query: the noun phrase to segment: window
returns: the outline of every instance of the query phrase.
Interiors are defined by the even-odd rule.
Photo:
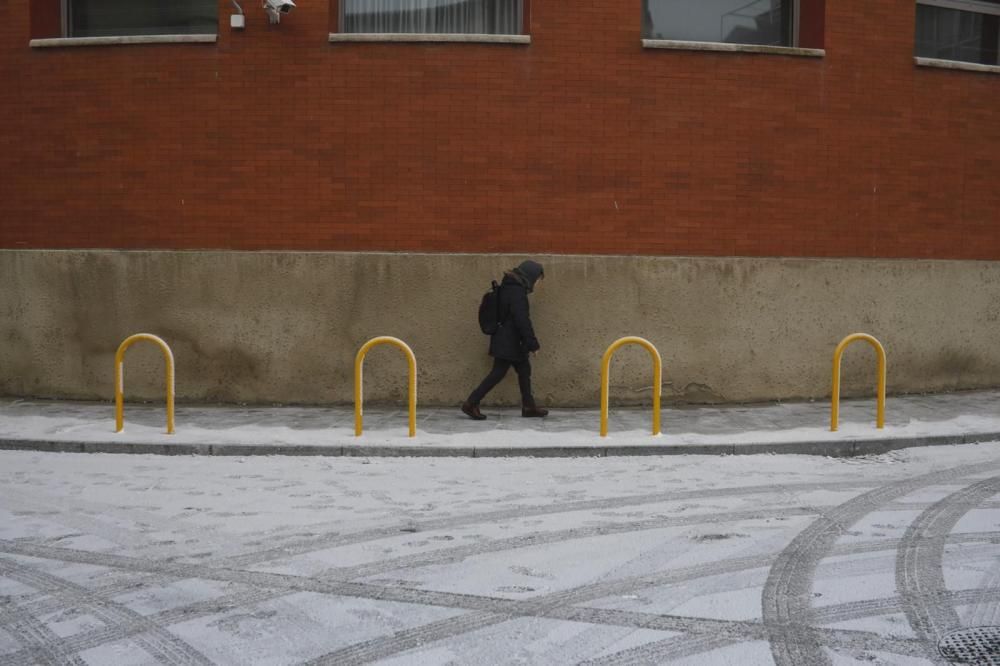
[[[731,44],[749,44],[763,46],[823,48],[823,28],[826,4],[824,0],[642,0],[642,35],[644,39]]]
[[[649,39],[671,40],[776,46],[794,46],[794,0],[643,0],[643,37]]]
[[[1000,65],[1000,53],[998,47],[1000,40],[1000,0],[918,0],[916,18],[915,53],[918,57],[957,61],[989,65]]]
[[[521,35],[523,25],[523,0],[340,0],[340,33],[457,34]]]
[[[93,37],[155,35],[216,34],[218,29],[218,0],[67,0],[64,5],[66,33],[67,37]]]

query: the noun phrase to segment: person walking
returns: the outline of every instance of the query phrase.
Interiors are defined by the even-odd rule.
[[[479,406],[484,397],[503,379],[511,367],[516,370],[521,397],[523,417],[545,417],[549,411],[536,406],[531,390],[531,366],[529,356],[541,348],[535,335],[529,313],[528,293],[532,293],[544,276],[543,265],[528,259],[515,268],[505,273],[498,292],[499,308],[501,315],[499,328],[490,338],[489,354],[494,358],[493,368],[460,408],[463,412],[475,421],[488,418],[480,412]]]

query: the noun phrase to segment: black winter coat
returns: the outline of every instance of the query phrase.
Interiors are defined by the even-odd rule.
[[[533,329],[529,314],[529,305],[526,287],[511,275],[506,275],[501,284],[499,295],[501,318],[502,324],[496,333],[491,336],[489,354],[500,359],[516,362],[527,361],[529,352],[537,351],[540,346]]]

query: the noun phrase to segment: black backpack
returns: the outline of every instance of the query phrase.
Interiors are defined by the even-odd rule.
[[[482,296],[478,314],[480,327],[483,333],[489,335],[494,335],[498,331],[502,324],[501,310],[499,294],[500,287],[494,279],[491,284],[491,289]]]

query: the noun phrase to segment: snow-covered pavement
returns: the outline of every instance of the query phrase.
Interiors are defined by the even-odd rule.
[[[900,450],[883,456],[841,459],[777,455],[550,459],[207,457],[0,452],[0,664],[355,664],[569,664],[944,664],[947,657],[980,651],[977,663],[1000,663],[1000,539],[1000,443]]]
[[[896,396],[888,400],[885,429],[875,428],[875,399],[846,400],[841,403],[840,430],[831,433],[829,401],[684,406],[671,405],[662,409],[663,436],[651,436],[651,408],[614,408],[610,413],[609,437],[599,436],[600,410],[555,408],[546,419],[521,419],[520,410],[486,408],[488,421],[471,421],[455,407],[419,407],[415,438],[407,437],[407,410],[385,405],[365,409],[363,437],[355,436],[353,407],[184,405],[177,408],[177,433],[166,435],[163,405],[126,405],[124,432],[114,433],[114,405],[109,403],[0,399],[0,449],[76,452],[224,455],[414,456],[418,455],[485,457],[516,455],[551,456],[780,453],[840,456],[883,453],[904,447],[987,442],[1000,439],[1000,390]]]

